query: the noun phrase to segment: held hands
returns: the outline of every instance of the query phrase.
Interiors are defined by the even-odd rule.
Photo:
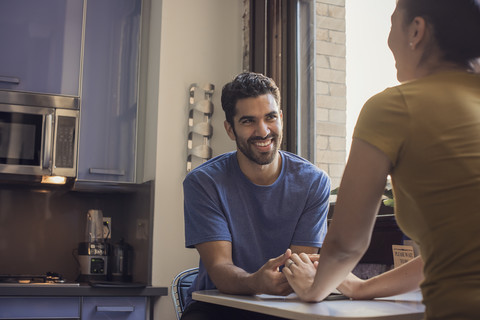
[[[301,299],[305,301],[305,293],[310,291],[315,277],[320,255],[318,254],[309,254],[301,253],[300,255],[294,254],[291,257],[285,264],[290,268],[284,268],[283,272],[294,290]],[[369,293],[365,288],[367,281],[360,279],[352,273],[349,273],[342,283],[337,288],[343,295],[353,299],[371,299],[377,296],[383,296]],[[396,295],[396,292],[391,293]]]
[[[288,282],[300,299],[304,300],[311,289],[315,276],[318,263],[319,255],[308,255],[304,253],[300,253],[299,255],[293,253],[290,258],[286,263],[285,267],[282,271],[286,278],[287,278]]]
[[[256,272],[253,275],[258,286],[258,292],[267,294],[276,295],[287,295],[293,292],[293,291],[283,273],[279,271],[280,266],[284,265],[289,258],[290,258],[292,254],[290,249],[287,249],[285,253],[279,256],[280,257],[273,258],[268,261]]]

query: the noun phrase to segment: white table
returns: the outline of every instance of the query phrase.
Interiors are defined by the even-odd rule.
[[[223,294],[216,290],[206,290],[202,291],[194,292],[192,296],[194,300],[226,306],[290,319],[303,320],[315,319],[346,320],[374,319],[379,320],[395,320],[422,319],[425,310],[424,306],[421,302],[422,296],[420,292],[416,291],[405,294],[392,297],[370,300],[352,300],[348,299],[338,300],[328,300],[318,303],[309,303],[301,302],[294,293],[286,297],[281,296],[263,295],[248,296]]]

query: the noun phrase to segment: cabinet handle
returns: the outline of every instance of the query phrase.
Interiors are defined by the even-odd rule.
[[[18,84],[20,83],[20,79],[15,77],[5,76],[0,76],[0,82],[2,82],[14,84]]]
[[[106,169],[90,168],[89,171],[90,174],[100,174],[113,175],[124,176],[125,174],[125,170],[121,169]]]
[[[51,163],[52,150],[53,124],[53,115],[48,113],[45,117],[44,142],[45,140],[43,159],[43,169],[47,169],[50,168]]]
[[[135,308],[134,306],[97,306],[96,309],[97,312],[133,312]]]

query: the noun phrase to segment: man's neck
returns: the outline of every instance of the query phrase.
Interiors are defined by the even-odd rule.
[[[280,174],[282,166],[282,158],[279,152],[271,163],[266,165],[260,165],[254,162],[249,159],[241,152],[237,150],[237,159],[241,170],[250,181],[255,184],[260,185],[270,185],[274,183]]]

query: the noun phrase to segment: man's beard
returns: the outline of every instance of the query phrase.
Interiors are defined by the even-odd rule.
[[[260,165],[266,165],[272,163],[276,156],[278,152],[281,141],[281,136],[271,133],[266,138],[256,137],[252,137],[246,140],[242,140],[236,139],[236,144],[239,151],[243,154],[250,160]],[[268,152],[255,152],[254,149],[255,147],[253,145],[255,141],[262,141],[272,139],[273,149]]]

